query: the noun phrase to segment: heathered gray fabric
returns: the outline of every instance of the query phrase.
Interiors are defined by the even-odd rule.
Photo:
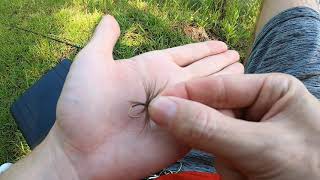
[[[299,7],[284,11],[272,19],[264,28],[256,40],[246,67],[246,73],[265,73],[278,72],[290,74],[302,80],[311,93],[313,93],[319,100],[320,96],[320,20],[319,13],[309,8]],[[213,165],[213,158],[211,155],[198,151],[193,150],[184,158],[179,161],[183,163],[183,171],[211,172],[215,172]],[[179,162],[167,168],[174,171],[179,168]]]
[[[309,8],[303,7],[298,7],[285,11],[272,19],[264,28],[257,38],[252,52],[248,60],[248,63],[246,67],[246,73],[264,73],[279,72],[289,74],[294,76],[302,81],[311,93],[319,99],[320,97],[320,18],[319,13]]]

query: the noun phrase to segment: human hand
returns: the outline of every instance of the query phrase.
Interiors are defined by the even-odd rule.
[[[165,91],[162,96],[152,101],[149,107],[151,119],[174,135],[177,139],[192,147],[212,153],[219,159],[216,165],[218,172],[224,179],[281,180],[304,179],[320,179],[320,143],[319,139],[320,133],[320,105],[318,100],[310,94],[301,82],[290,76],[279,74],[265,74],[263,75],[220,76],[199,79],[181,83]],[[237,116],[235,117],[221,113],[222,109],[232,109]]]
[[[76,174],[83,179],[133,179],[138,179],[149,175],[171,164],[183,156],[189,150],[186,146],[179,144],[169,133],[152,124],[149,128],[143,129],[145,122],[143,117],[133,119],[129,117],[130,101],[138,101],[145,102],[145,95],[144,84],[156,83],[158,89],[166,84],[171,85],[198,77],[211,76],[218,74],[243,73],[242,64],[236,63],[239,59],[238,53],[234,51],[229,51],[224,43],[215,41],[193,44],[175,48],[146,53],[126,60],[114,61],[112,54],[113,48],[119,36],[120,32],[118,24],[110,15],[103,18],[90,42],[78,55],[71,68],[58,103],[57,112],[57,120],[48,138],[58,142],[57,146],[61,146]]]

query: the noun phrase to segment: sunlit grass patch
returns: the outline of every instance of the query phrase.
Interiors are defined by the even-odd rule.
[[[7,25],[15,25],[48,35],[53,35],[58,38],[65,39],[81,46],[85,46],[103,14],[111,14],[116,18],[120,25],[122,33],[114,51],[115,59],[121,59],[128,58],[148,51],[167,48],[182,45],[188,43],[210,39],[216,39],[225,41],[234,49],[238,50],[241,54],[242,59],[245,59],[247,50],[249,47],[259,7],[260,0],[234,0],[230,1],[218,0],[135,0],[128,1],[122,0],[54,0],[35,1],[26,0],[0,0],[0,7],[0,109],[0,164],[9,161],[16,161],[29,152],[28,148],[21,134],[17,128],[10,114],[9,109],[14,100],[35,82],[47,71],[58,63],[60,59],[65,57],[73,59],[76,52],[74,48],[39,36],[8,27]]]

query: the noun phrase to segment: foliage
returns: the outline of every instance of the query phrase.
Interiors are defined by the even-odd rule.
[[[227,0],[225,5],[223,0],[132,0],[128,1],[122,0],[47,0],[43,1],[37,0],[0,0],[0,7],[0,84],[0,164],[9,161],[15,161],[27,154],[29,150],[21,134],[17,128],[9,112],[9,108],[13,101],[48,70],[57,64],[60,59],[64,57],[74,59],[75,51],[70,47],[30,33],[8,28],[8,25],[15,25],[45,34],[52,34],[84,46],[88,41],[96,25],[105,13],[115,16],[121,26],[122,34],[115,50],[115,57],[119,59],[126,58],[148,51],[167,48],[193,42],[191,38],[184,32],[184,28],[188,26],[204,29],[210,38],[219,39],[227,42],[233,48],[240,51],[243,60],[249,47],[259,6],[261,0]]]

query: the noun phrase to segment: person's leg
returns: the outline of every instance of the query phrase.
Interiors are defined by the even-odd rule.
[[[274,17],[280,13],[291,8],[298,7],[308,7],[313,9],[317,11],[319,10],[319,0],[264,0],[262,4],[262,8],[260,14],[256,27],[256,36],[260,33],[262,29],[266,24],[268,22]]]
[[[311,93],[320,99],[320,16],[317,8],[317,4],[311,5],[317,1],[315,0],[306,1],[298,0],[265,0],[263,5],[264,7],[258,23],[260,27],[266,24],[260,31],[258,28],[258,34],[251,53],[246,63],[246,73],[267,73],[278,72],[292,75],[301,80],[306,86]],[[279,15],[275,14],[284,9]],[[267,19],[271,19],[270,21],[266,23]]]

